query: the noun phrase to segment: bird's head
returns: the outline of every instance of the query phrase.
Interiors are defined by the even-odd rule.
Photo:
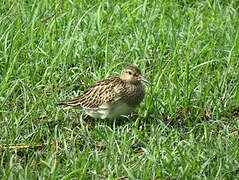
[[[153,85],[141,75],[141,71],[138,67],[134,66],[128,66],[126,67],[125,67],[120,76],[121,79],[127,82],[132,83],[140,83],[138,82],[143,81],[150,85]]]

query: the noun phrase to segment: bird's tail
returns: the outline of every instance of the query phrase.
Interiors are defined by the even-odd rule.
[[[80,97],[75,97],[77,98],[74,98],[70,100],[58,101],[57,105],[67,105],[68,108],[76,106],[80,106],[81,105],[80,101]]]

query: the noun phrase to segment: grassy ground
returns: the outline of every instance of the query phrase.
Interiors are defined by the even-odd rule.
[[[239,178],[239,47],[239,6],[238,1],[189,1],[185,0],[153,1],[62,1],[39,1],[1,0],[0,5],[0,141],[0,178],[9,179],[72,179],[121,179],[125,178],[132,179],[230,179]],[[56,105],[57,101],[77,96],[94,82],[107,77],[118,75],[125,66],[131,64],[137,65],[143,70],[143,75],[153,83],[153,88],[147,87],[147,96],[134,116],[125,121],[104,121],[89,119],[85,121],[82,109],[64,110]]]

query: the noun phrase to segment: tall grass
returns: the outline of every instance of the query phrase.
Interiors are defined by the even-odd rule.
[[[2,0],[0,4],[0,133],[0,177],[4,179],[66,179],[121,179],[125,178],[134,179],[202,179],[230,179],[239,178],[239,143],[238,139],[239,119],[239,91],[238,71],[239,67],[238,6],[236,1],[183,1],[177,0],[161,1],[17,1]],[[138,116],[128,117],[125,121],[85,119],[82,109],[66,110],[56,106],[57,101],[77,96],[85,89],[95,82],[110,76],[117,76],[125,66],[131,64],[137,65],[142,69],[143,75],[153,83],[153,88],[147,87],[147,94],[145,100],[136,112]]]

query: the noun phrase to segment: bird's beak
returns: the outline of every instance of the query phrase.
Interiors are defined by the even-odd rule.
[[[152,83],[150,82],[142,76],[139,76],[139,80],[142,81],[143,81],[148,84],[152,86]]]

